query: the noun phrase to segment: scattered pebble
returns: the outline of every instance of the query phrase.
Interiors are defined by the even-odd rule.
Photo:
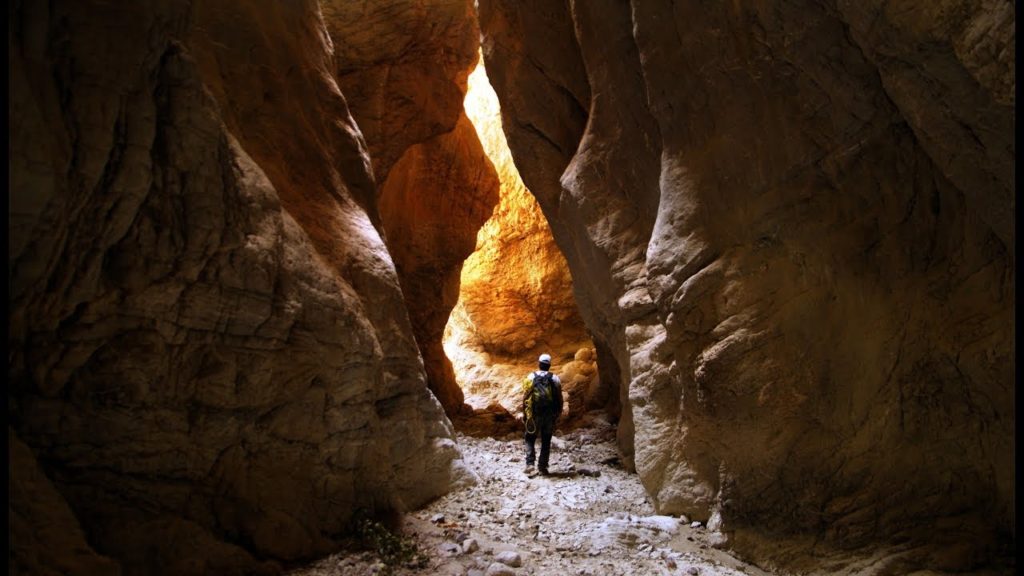
[[[735,560],[717,567],[707,549],[717,533],[698,521],[695,526],[704,530],[679,533],[681,527],[694,525],[686,515],[657,515],[635,474],[625,472],[617,455],[614,430],[609,426],[607,431],[587,430],[590,440],[582,440],[580,433],[566,433],[564,450],[552,450],[551,470],[559,473],[542,480],[523,476],[521,433],[504,440],[457,437],[466,464],[482,479],[478,484],[439,498],[422,509],[406,516],[401,529],[428,559],[424,565],[402,567],[397,574],[436,574],[446,576],[497,576],[535,574],[562,576],[635,576],[653,574],[724,576],[764,576],[763,572]],[[374,552],[340,553],[307,567],[288,572],[288,576],[380,576],[389,570]],[[600,472],[586,466],[600,466]]]

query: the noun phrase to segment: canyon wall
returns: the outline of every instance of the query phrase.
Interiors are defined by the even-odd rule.
[[[18,2],[10,4],[9,429],[12,531],[10,568],[19,573],[134,574],[279,573],[282,564],[332,551],[356,509],[382,513],[414,507],[474,477],[461,463],[450,423],[426,384],[426,375],[381,221],[375,161],[337,81],[337,55],[352,43],[328,31],[329,6],[310,0],[286,3],[192,3]],[[380,155],[385,166],[414,146],[455,128],[457,105],[449,122],[431,122],[432,101],[420,101],[406,110],[425,117]],[[413,2],[388,4],[416,15],[424,27],[441,29]],[[470,69],[477,48],[471,35],[459,66]],[[472,10],[461,2],[462,22],[472,28]],[[393,58],[379,45],[381,61]]]
[[[441,343],[446,322],[458,299],[461,264],[474,249],[478,229],[487,220],[498,200],[499,180],[462,108],[468,75],[478,61],[479,31],[472,1],[450,0],[357,3],[340,0],[322,2],[325,22],[332,37],[337,39],[334,61],[339,85],[349,101],[352,115],[365,137],[376,178],[382,184],[378,204],[387,245],[395,263],[415,335],[427,370],[428,384],[451,417],[470,412]]]
[[[876,569],[904,573],[921,568],[969,570],[1012,546],[1014,527],[1013,237],[1014,7],[1006,1],[907,3],[780,0],[755,3],[480,0],[485,66],[501,102],[505,133],[525,184],[537,199],[571,270],[576,298],[597,350],[602,382],[620,391],[619,445],[661,513],[684,513],[707,522],[721,542],[767,567],[802,569],[868,546],[889,546]]]
[[[475,248],[477,231],[490,215],[498,198],[498,180],[469,120],[463,114],[453,131],[410,148],[389,174],[382,188],[380,206],[389,249],[395,261],[409,313],[428,375],[428,383],[451,418],[470,412],[452,366],[442,347],[442,339],[448,319],[459,298],[462,264]]]

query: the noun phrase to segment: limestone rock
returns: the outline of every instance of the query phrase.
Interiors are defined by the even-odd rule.
[[[464,397],[457,383],[452,366],[442,347],[442,339],[449,316],[459,299],[462,264],[475,249],[478,229],[489,218],[498,198],[498,179],[480,144],[472,124],[464,115],[453,131],[412,147],[402,157],[390,172],[381,192],[380,209],[388,247],[396,265],[413,328],[426,366],[430,387],[453,419],[462,409]]]
[[[516,576],[516,570],[502,563],[496,562],[492,562],[488,567],[485,573],[486,576]]]
[[[734,547],[764,561],[785,562],[770,544],[827,528],[826,542],[844,548],[895,540],[920,544],[914,565],[966,568],[1013,540],[1013,337],[1012,190],[1012,6],[1005,3],[919,2],[902,11],[886,3],[793,1],[693,6],[666,1],[558,3],[480,0],[485,63],[502,105],[505,132],[524,181],[537,198],[572,272],[577,301],[595,347],[603,385],[617,391],[623,405],[618,434],[627,465],[634,465],[659,512],[707,518],[717,511]],[[970,554],[928,556],[958,535]]]
[[[11,211],[9,363],[10,421],[80,523],[96,552],[119,560],[127,573],[182,574],[280,572],[273,560],[294,561],[330,551],[356,508],[382,513],[416,506],[473,477],[461,464],[450,423],[430,392],[391,256],[377,224],[377,188],[365,142],[335,79],[335,51],[345,38],[330,37],[316,2],[250,4],[239,2],[151,5],[53,2],[12,5],[11,64]],[[67,540],[86,565],[110,565],[77,544],[71,527]],[[35,510],[17,499],[11,509]]]
[[[360,2],[344,0],[324,0],[319,3],[327,29],[333,41],[334,66],[338,83],[365,138],[378,182],[383,182],[393,166],[409,147],[453,130],[462,114],[462,102],[466,87],[466,79],[478,57],[479,31],[471,0],[411,0]]]
[[[96,553],[89,545],[77,520],[65,501],[39,467],[29,448],[8,429],[9,463],[9,568],[12,574],[45,574],[100,575],[120,574],[120,567],[117,562]]]
[[[928,153],[944,176],[964,194],[969,205],[993,231],[1012,254],[1014,250],[1014,144],[1012,131],[1007,128],[1013,117],[1015,72],[1015,11],[1014,4],[990,0],[974,3],[946,0],[921,4],[910,11],[893,10],[880,1],[859,2],[841,1],[836,4],[849,26],[851,38],[877,68],[887,95],[897,107],[923,149]]]
[[[501,404],[497,402],[493,403],[483,408],[476,408],[465,412],[453,419],[453,423],[461,433],[478,437],[492,437],[497,435],[512,434],[522,434],[524,425],[520,420]]]
[[[496,561],[511,567],[522,567],[522,559],[520,554],[515,551],[501,551],[495,557]]]
[[[441,342],[447,319],[458,298],[461,264],[474,249],[478,229],[490,215],[498,197],[498,180],[462,108],[467,76],[476,63],[479,33],[472,1],[442,0],[356,3],[332,0],[321,3],[324,20],[334,42],[334,66],[339,84],[365,140],[381,191],[377,202],[388,248],[395,262],[414,333],[427,370],[429,386],[452,418],[463,410],[463,396]]]

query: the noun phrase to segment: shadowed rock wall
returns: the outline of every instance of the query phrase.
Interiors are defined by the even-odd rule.
[[[335,79],[335,50],[346,38],[330,36],[316,1],[282,3],[211,2],[183,3],[26,2],[9,4],[11,68],[9,414],[14,486],[10,505],[19,533],[39,536],[12,540],[11,567],[27,573],[110,573],[116,567],[89,549],[118,560],[127,574],[277,573],[284,562],[331,551],[354,510],[388,511],[416,506],[471,478],[461,463],[449,421],[429,390],[394,266],[377,223],[377,189],[366,145]],[[44,526],[67,525],[59,534]]]
[[[392,170],[382,189],[381,210],[390,250],[395,260],[409,311],[428,373],[428,382],[451,418],[468,411],[461,388],[457,384],[452,366],[442,347],[442,339],[449,316],[459,298],[461,266],[474,249],[478,229],[490,215],[498,198],[498,180],[469,120],[463,115],[453,131],[409,149]]]
[[[720,532],[722,541],[764,564],[800,569],[812,546],[821,561],[832,551],[880,543],[892,545],[881,568],[901,573],[922,567],[953,570],[978,566],[1013,541],[1013,236],[1013,5],[1005,2],[882,3],[785,1],[729,3],[480,0],[480,16],[487,73],[501,101],[505,131],[524,182],[537,198],[572,271],[576,297],[597,349],[601,378],[618,387],[623,404],[619,443],[661,513],[686,512]]]
[[[445,324],[458,299],[461,264],[473,250],[477,232],[498,201],[498,178],[463,110],[467,76],[478,61],[479,31],[472,1],[442,0],[357,3],[331,0],[322,3],[324,18],[332,37],[337,39],[334,56],[336,76],[367,143],[376,177],[382,183],[379,204],[386,241],[396,266],[415,335],[426,367],[429,385],[450,416],[469,411],[441,343]]]

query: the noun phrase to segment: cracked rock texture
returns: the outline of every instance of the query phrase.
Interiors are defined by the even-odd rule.
[[[766,566],[802,569],[812,547],[819,558],[882,543],[901,546],[901,569],[970,570],[1013,546],[1014,528],[1013,239],[1014,6],[1006,1],[868,2],[777,0],[754,3],[480,0],[480,21],[486,70],[501,102],[505,133],[525,184],[536,197],[572,272],[581,313],[593,339],[602,381],[617,390],[623,405],[618,442],[661,514],[686,513],[722,533],[725,544]]]
[[[17,2],[10,4],[9,414],[12,460],[11,526],[26,537],[12,540],[10,566],[21,573],[110,573],[141,574],[278,573],[282,562],[314,557],[332,549],[356,508],[380,512],[413,508],[474,477],[462,464],[449,420],[427,386],[426,375],[378,213],[377,165],[355,120],[336,75],[339,55],[355,44],[325,22],[330,6],[308,0],[285,3],[204,2],[194,3]],[[408,148],[456,126],[458,97],[451,120],[409,132],[404,144],[380,152],[382,166],[394,162]],[[385,37],[359,54],[381,62],[399,58]],[[416,2],[406,4],[425,30],[441,29]],[[476,39],[470,35],[466,58],[457,61],[468,70],[476,54]]]

